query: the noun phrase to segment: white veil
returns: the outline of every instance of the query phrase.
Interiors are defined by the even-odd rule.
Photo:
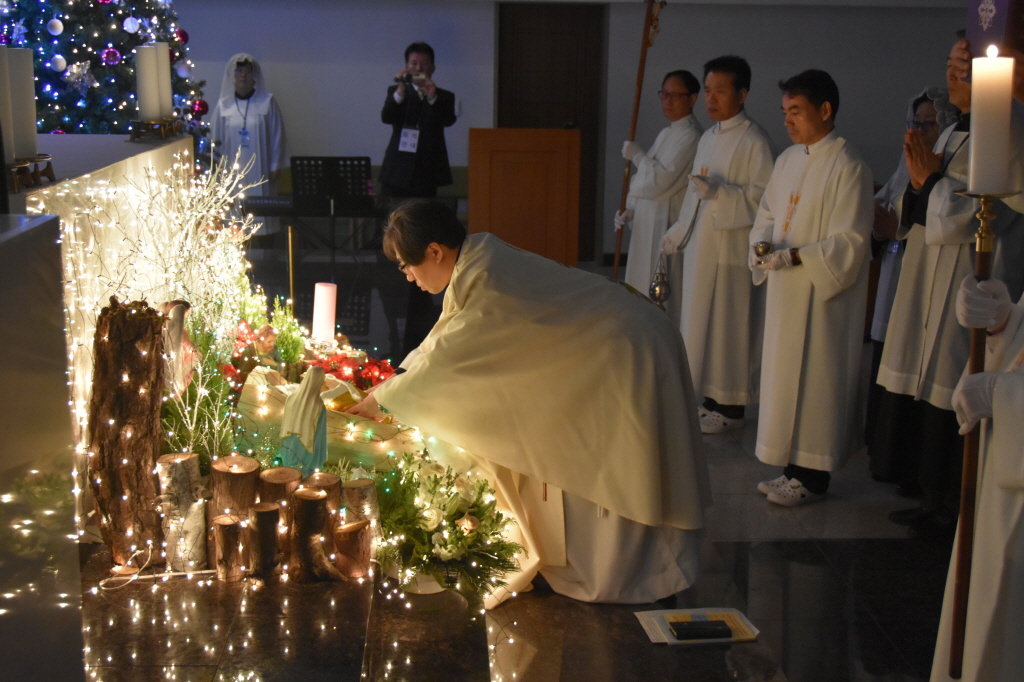
[[[255,92],[265,92],[266,90],[260,65],[254,57],[247,53],[239,53],[232,56],[228,61],[225,67],[219,101],[223,109],[231,106],[235,98],[235,68],[238,63],[246,61],[251,62],[253,66],[253,74],[255,82]]]

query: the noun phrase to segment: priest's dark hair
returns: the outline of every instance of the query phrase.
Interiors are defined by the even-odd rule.
[[[701,84],[692,73],[686,70],[675,70],[666,74],[662,82],[662,86],[671,78],[677,78],[684,86],[690,95],[700,94],[701,90]]]
[[[732,75],[733,86],[737,93],[741,90],[750,90],[751,78],[751,70],[749,64],[744,58],[734,55],[726,55],[711,60],[704,64],[704,79],[706,80],[709,73],[714,72]]]
[[[838,86],[829,74],[823,70],[809,69],[786,80],[779,82],[779,86],[783,94],[791,96],[802,95],[819,109],[826,102],[830,103],[832,111],[831,120],[835,121],[840,102]]]
[[[437,243],[453,249],[459,249],[468,233],[451,207],[433,199],[415,199],[404,202],[391,213],[383,237],[383,251],[390,260],[411,265],[418,265],[424,261],[427,247],[432,243]]]
[[[412,42],[406,49],[404,55],[407,63],[410,55],[414,53],[426,54],[430,58],[431,64],[435,64],[435,57],[433,48],[425,42]]]

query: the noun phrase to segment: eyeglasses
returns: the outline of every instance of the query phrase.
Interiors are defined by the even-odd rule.
[[[399,262],[397,268],[398,266],[399,271],[405,274],[408,266],[408,264],[401,262]]]
[[[686,93],[671,93],[661,90],[660,89],[657,93],[660,99],[664,101],[671,99],[679,99],[690,96],[694,93],[684,92]]]
[[[929,132],[938,127],[938,123],[935,121],[919,121],[913,120],[908,123],[908,127],[913,130],[917,130],[923,132]]]

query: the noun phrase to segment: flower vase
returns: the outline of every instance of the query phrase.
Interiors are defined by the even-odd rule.
[[[409,594],[427,595],[436,594],[445,591],[446,588],[440,585],[431,575],[422,573],[417,573],[411,581],[401,587],[403,591]],[[395,565],[390,565],[385,574],[392,579],[399,580],[399,568]]]

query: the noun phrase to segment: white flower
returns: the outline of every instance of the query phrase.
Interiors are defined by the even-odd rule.
[[[443,513],[438,509],[432,506],[425,509],[421,512],[421,519],[419,522],[420,527],[428,531],[434,530],[440,524],[444,517]]]
[[[465,548],[456,542],[449,542],[447,538],[441,533],[434,533],[431,538],[433,546],[432,553],[443,561],[447,561],[461,558],[465,552]]]
[[[459,507],[463,511],[469,508],[477,499],[477,490],[475,485],[463,476],[458,476],[454,483],[454,487],[461,500]]]
[[[480,521],[472,515],[467,514],[455,522],[464,532],[469,533],[479,527]]]

